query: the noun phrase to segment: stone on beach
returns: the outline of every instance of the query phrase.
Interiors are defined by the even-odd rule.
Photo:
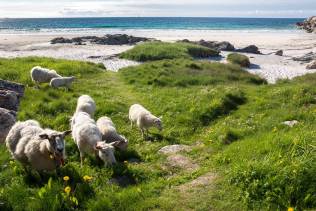
[[[306,66],[306,69],[316,69],[316,60],[313,61]]]
[[[238,52],[247,53],[257,54],[261,54],[261,52],[260,52],[258,47],[254,45],[250,45],[244,48],[239,49],[235,50]]]
[[[302,22],[299,22],[295,24],[299,27],[297,28],[299,28],[304,30],[309,33],[314,33],[312,32],[316,33],[316,16],[313,16],[307,19]]]
[[[194,44],[196,44],[213,49],[220,51],[234,51],[235,49],[235,48],[230,42],[224,41],[220,42],[216,41],[206,41],[202,39],[201,40],[196,42],[185,39],[183,40],[178,41],[180,42],[184,42]]]
[[[283,56],[283,50],[278,50],[276,53],[275,51],[275,55],[279,56]]]
[[[293,57],[294,62],[295,61],[298,61],[307,63],[313,61],[311,60],[316,60],[316,53],[312,52],[310,52],[303,55],[304,56]]]

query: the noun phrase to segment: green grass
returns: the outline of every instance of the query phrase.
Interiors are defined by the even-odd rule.
[[[275,85],[266,85],[264,80],[246,73],[239,66],[196,61],[184,58],[151,62],[135,67],[127,68],[118,73],[105,72],[97,65],[80,62],[39,58],[23,58],[19,59],[0,59],[0,78],[14,81],[26,84],[26,92],[22,100],[18,116],[19,120],[36,119],[45,127],[61,130],[69,129],[69,120],[75,109],[77,97],[83,94],[89,94],[95,99],[97,106],[96,118],[104,115],[111,116],[119,131],[129,139],[130,144],[127,152],[116,154],[118,165],[108,168],[98,165],[93,157],[86,158],[84,167],[80,168],[78,149],[69,136],[66,141],[68,158],[66,166],[61,169],[61,175],[49,173],[42,180],[36,172],[27,175],[19,163],[12,160],[4,145],[0,146],[0,210],[189,210],[285,210],[289,207],[294,207],[299,210],[316,208],[316,155],[315,151],[316,103],[315,74],[298,78],[292,81],[282,81]],[[163,115],[164,130],[161,135],[154,128],[151,132],[152,141],[143,141],[137,128],[131,129],[128,120],[128,109],[132,103],[141,103],[158,116]],[[64,89],[53,89],[43,84],[40,89],[35,89],[29,77],[30,68],[37,65],[52,68],[65,75],[75,75],[77,79],[69,92]],[[162,147],[170,144],[186,144],[192,146],[193,151],[181,153],[191,159],[201,167],[192,173],[179,169],[165,167],[166,157],[156,152]],[[208,172],[213,172],[218,175],[212,186],[207,186],[183,193],[177,188]],[[127,178],[133,183],[125,188],[108,183],[110,179],[123,176]],[[282,125],[283,121],[297,119],[300,123],[292,128]],[[70,195],[64,194],[64,188],[69,185],[72,189]],[[83,180],[85,174],[94,178],[89,183]],[[123,162],[135,158],[139,159],[139,163]],[[62,176],[70,176],[70,181],[64,183]]]
[[[183,58],[187,59],[192,58],[206,58],[219,55],[219,52],[215,50],[201,46],[192,44],[184,43],[177,43],[155,42],[147,42],[142,44],[137,45],[132,49],[122,53],[120,56],[123,58],[142,62],[149,61],[153,61],[165,59],[174,59]]]
[[[248,57],[244,55],[236,53],[232,53],[227,56],[227,61],[233,64],[237,64],[241,66],[242,67],[249,67],[250,65],[250,61]]]

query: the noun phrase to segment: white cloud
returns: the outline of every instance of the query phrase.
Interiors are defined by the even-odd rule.
[[[0,0],[0,17],[64,17],[93,16],[98,17],[103,16],[107,17],[112,16],[237,16],[244,17],[248,16],[261,17],[304,17],[316,14],[316,5],[313,0],[273,0],[275,1],[259,0],[256,1],[252,0],[189,0],[149,0],[145,1],[141,0],[94,0],[90,1],[86,0],[57,0],[53,1],[43,0],[20,0]]]

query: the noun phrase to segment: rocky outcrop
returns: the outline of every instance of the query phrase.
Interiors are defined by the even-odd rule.
[[[14,124],[16,120],[16,113],[18,110],[20,98],[24,95],[24,86],[20,84],[14,83],[0,79],[0,143],[3,143],[9,131]]]
[[[261,52],[260,52],[258,47],[254,45],[250,45],[244,48],[239,49],[235,50],[238,52],[247,53],[257,54],[261,54]]]
[[[230,43],[226,41],[221,42],[215,41],[206,41],[202,39],[202,40],[194,42],[189,40],[185,39],[184,40],[180,40],[179,42],[183,42],[188,43],[195,44],[210,48],[215,50],[222,51],[234,51],[235,49],[235,47]]]
[[[102,37],[93,36],[89,36],[77,37],[70,39],[61,37],[55,38],[51,40],[51,44],[60,44],[71,43],[77,45],[83,45],[87,43],[88,42],[103,45],[133,45],[137,43],[142,42],[153,40],[148,38],[142,37],[137,37],[131,36],[124,34],[115,34],[113,35],[109,34]]]
[[[294,62],[295,61],[299,61],[304,63],[308,63],[314,60],[316,60],[316,53],[310,52],[302,56],[297,57],[293,57]]]
[[[295,24],[301,29],[304,30],[309,33],[316,33],[316,16],[313,16],[307,19],[302,22],[299,22]]]
[[[313,61],[306,66],[306,69],[316,69],[316,60]]]

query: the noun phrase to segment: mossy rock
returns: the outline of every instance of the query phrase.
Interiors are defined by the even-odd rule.
[[[232,53],[227,56],[227,61],[233,64],[237,64],[241,66],[242,67],[250,67],[250,61],[248,57],[244,55],[236,53]]]

